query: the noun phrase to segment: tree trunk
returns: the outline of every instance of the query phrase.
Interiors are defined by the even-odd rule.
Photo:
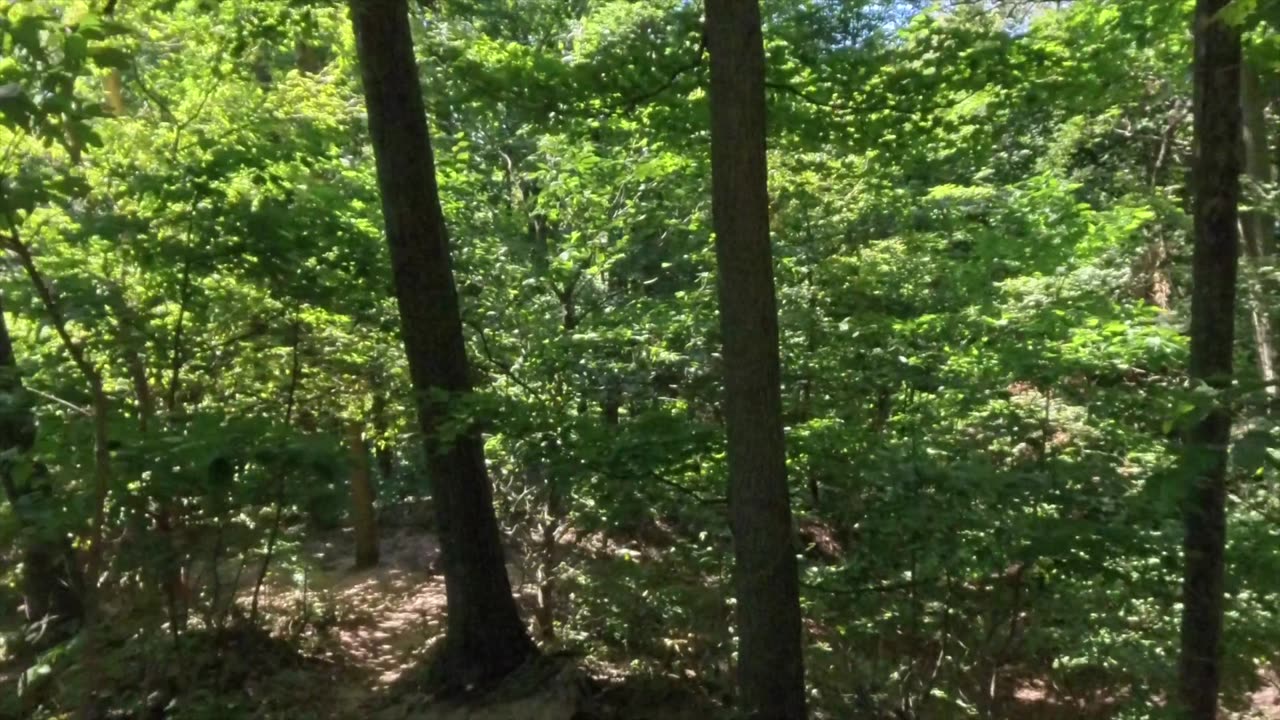
[[[374,502],[374,493],[368,449],[364,441],[362,426],[353,421],[348,428],[348,442],[351,465],[351,482],[352,522],[355,539],[356,568],[367,568],[376,566],[379,562],[379,537]]]
[[[606,426],[616,428],[620,422],[620,411],[622,402],[621,379],[614,374],[610,374],[605,381],[604,397],[601,404],[603,420]]]
[[[395,471],[395,458],[388,432],[389,422],[387,404],[387,397],[380,388],[374,394],[372,413],[372,420],[376,441],[375,457],[381,478],[385,482],[392,481]]]
[[[459,689],[502,678],[537,653],[518,612],[507,573],[479,431],[473,425],[458,433],[442,434],[454,401],[472,390],[455,285],[405,0],[352,0],[351,13],[356,37],[402,330],[426,450],[442,553],[448,608],[445,645],[437,663],[438,678],[449,689]]]
[[[768,222],[768,207],[763,40],[758,0],[708,0],[706,7],[707,40],[711,55],[711,92],[713,215],[719,276],[720,328],[723,335],[730,512],[734,540],[739,652],[738,678],[744,715],[762,720],[794,720],[806,716],[802,647],[802,631],[781,411],[779,337]]]
[[[1275,364],[1276,360],[1268,299],[1269,291],[1274,291],[1262,277],[1273,261],[1274,247],[1274,218],[1264,209],[1255,209],[1243,214],[1241,224],[1244,255],[1247,260],[1246,277],[1247,298],[1253,331],[1260,377],[1266,384],[1266,393],[1273,403],[1280,395]],[[1241,100],[1243,124],[1245,173],[1253,185],[1260,186],[1269,184],[1273,178],[1269,151],[1266,115],[1267,98],[1263,89],[1259,69],[1245,60],[1241,65]]]
[[[63,346],[90,388],[94,445],[92,515],[80,589],[82,628],[81,633],[84,644],[84,674],[89,680],[83,684],[82,702],[77,712],[79,718],[91,718],[98,716],[98,691],[103,677],[100,668],[102,634],[100,628],[97,588],[104,559],[105,521],[112,477],[109,426],[110,402],[105,390],[101,372],[79,343],[71,337],[67,318],[50,285],[37,266],[30,249],[21,239],[17,227],[11,223],[8,236],[2,236],[5,245],[15,254],[34,288]]]
[[[249,622],[253,626],[257,618],[262,587],[274,556],[275,548],[281,533],[287,492],[288,469],[277,462],[271,469],[274,489],[273,508],[273,516],[267,536],[265,550],[260,563],[250,605]],[[303,375],[303,368],[301,356],[302,325],[295,317],[290,329],[291,342],[289,382],[287,386],[283,419],[283,426],[286,431],[292,430],[299,388]]]
[[[1242,149],[1240,80],[1241,44],[1239,31],[1221,18],[1221,12],[1230,0],[1198,0],[1195,21],[1195,130],[1197,148],[1193,171],[1195,248],[1193,259],[1190,376],[1225,391],[1231,383],[1238,252],[1238,211]],[[1184,549],[1185,565],[1179,687],[1183,716],[1191,720],[1216,720],[1222,648],[1226,478],[1231,421],[1229,409],[1220,404],[1190,430],[1185,462],[1190,485],[1186,506]]]
[[[55,627],[66,621],[79,621],[82,616],[82,606],[77,593],[79,582],[71,546],[65,537],[50,537],[41,527],[42,523],[28,511],[32,505],[46,504],[52,494],[38,466],[27,474],[28,480],[19,482],[14,462],[28,461],[35,438],[35,425],[18,370],[10,336],[0,307],[0,393],[6,397],[4,413],[0,418],[0,453],[14,452],[18,457],[0,459],[0,478],[6,498],[12,507],[23,537],[21,553],[23,567],[21,581],[27,623],[47,622]],[[49,633],[46,637],[51,640],[59,639],[58,633]]]

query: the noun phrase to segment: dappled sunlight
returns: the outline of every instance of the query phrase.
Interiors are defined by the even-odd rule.
[[[799,720],[1280,720],[1280,56],[1280,0],[76,0],[0,2],[0,720],[719,720],[724,715]]]
[[[432,535],[402,530],[385,534],[381,541],[381,563],[376,567],[363,570],[349,569],[355,548],[348,535],[340,534],[309,542],[305,548],[323,572],[314,590],[332,604],[337,621],[325,631],[332,635],[332,642],[324,643],[335,660],[343,663],[365,676],[371,691],[392,685],[410,668],[421,662],[430,643],[443,632],[446,604],[443,578],[428,569],[439,555],[439,544]]]

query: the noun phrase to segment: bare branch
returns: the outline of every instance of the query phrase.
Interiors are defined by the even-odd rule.
[[[51,394],[32,387],[26,387],[25,390],[39,396],[47,399],[63,406],[81,415],[90,416],[93,414],[91,410],[76,405],[66,400]]]

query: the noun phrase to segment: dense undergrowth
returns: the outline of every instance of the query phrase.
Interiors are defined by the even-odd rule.
[[[1278,298],[1269,256],[1246,268],[1235,387],[1223,398],[1187,381],[1191,19],[1189,2],[942,3],[765,1],[769,77],[771,218],[782,337],[783,400],[814,718],[1161,718],[1174,685],[1181,604],[1181,434],[1219,400],[1232,409],[1224,700],[1238,717],[1270,717],[1280,650],[1280,461],[1257,329]],[[94,685],[106,717],[237,718],[407,717],[423,710],[419,670],[440,634],[443,603],[417,437],[351,35],[342,7],[282,0],[123,0],[113,9],[36,0],[0,7],[0,289],[21,387],[3,386],[4,472],[24,489],[0,505],[0,718],[66,718]],[[594,676],[602,717],[708,717],[731,704],[734,636],[720,357],[710,223],[706,75],[698,4],[673,0],[439,0],[413,13],[476,392],[453,417],[481,425],[512,577],[534,636]],[[84,589],[80,565],[94,567],[104,627],[96,638],[22,621],[23,572],[43,557],[57,582]],[[384,560],[376,570],[350,570],[350,482],[362,472],[376,484]],[[1275,3],[1238,3],[1269,126],[1277,110]],[[1278,212],[1274,181],[1247,182],[1253,212]],[[1274,165],[1275,132],[1261,143]]]

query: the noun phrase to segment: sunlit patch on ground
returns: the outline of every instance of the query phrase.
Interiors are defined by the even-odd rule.
[[[347,535],[337,535],[307,545],[319,562],[314,591],[323,595],[335,605],[337,620],[331,630],[333,642],[325,643],[335,659],[364,675],[372,691],[392,685],[409,669],[420,664],[433,640],[443,632],[446,600],[443,578],[429,570],[440,552],[435,537],[406,530],[384,535],[381,545],[382,556],[379,566],[366,570],[350,569],[354,550]]]

